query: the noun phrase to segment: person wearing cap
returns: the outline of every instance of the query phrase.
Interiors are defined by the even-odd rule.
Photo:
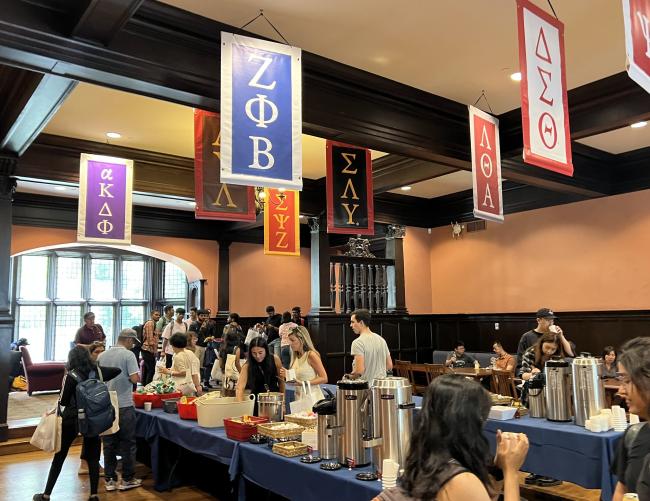
[[[556,317],[553,311],[548,308],[540,308],[536,314],[537,327],[523,334],[519,342],[517,353],[517,369],[521,368],[523,356],[528,349],[536,344],[543,334],[551,332],[558,334],[562,349],[565,355],[569,357],[575,357],[575,346],[567,340],[561,328],[555,324]]]
[[[126,490],[141,486],[141,479],[135,478],[136,437],[136,415],[133,398],[133,387],[140,379],[139,367],[135,356],[131,349],[139,342],[135,330],[129,328],[121,330],[116,344],[98,356],[99,367],[117,367],[122,372],[108,383],[108,389],[117,393],[119,408],[119,431],[115,434],[103,436],[105,481],[106,491]],[[122,477],[118,486],[117,465],[117,453],[122,457]]]
[[[180,307],[175,310],[176,318],[170,323],[168,323],[162,333],[163,344],[162,345],[162,351],[166,359],[165,367],[170,368],[172,364],[172,359],[174,352],[170,343],[170,340],[173,335],[177,333],[181,333],[187,337],[189,326],[185,318],[185,309]]]

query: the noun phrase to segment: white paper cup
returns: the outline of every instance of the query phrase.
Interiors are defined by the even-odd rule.
[[[638,424],[640,422],[639,417],[638,415],[630,413],[629,416],[629,423],[630,425],[634,424]]]
[[[145,402],[144,405],[144,410],[147,411],[151,411],[152,409],[152,402]]]

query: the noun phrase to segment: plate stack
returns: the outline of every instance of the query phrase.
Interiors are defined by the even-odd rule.
[[[616,406],[612,406],[612,423],[615,431],[624,432],[627,428],[628,424],[626,419],[625,410],[620,407],[615,405]]]
[[[399,464],[391,459],[383,459],[382,480],[382,489],[389,489],[396,486],[397,481],[397,477],[399,469]]]

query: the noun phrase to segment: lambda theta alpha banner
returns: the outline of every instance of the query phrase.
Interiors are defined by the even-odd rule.
[[[287,190],[282,192],[277,189],[267,188],[265,192],[264,215],[264,254],[270,254],[300,256],[299,208],[299,192],[294,190]]]
[[[220,114],[194,109],[195,160],[195,198],[196,204],[195,215],[196,219],[210,219],[248,221],[256,219],[254,197],[254,189],[250,187],[224,184],[220,180]]]
[[[623,9],[625,32],[626,48],[626,52],[628,63],[628,75],[644,89],[650,93],[650,0],[623,0]]]
[[[520,70],[522,75],[521,90],[523,141],[523,157],[525,162],[569,176],[573,174],[565,68],[564,43],[564,24],[527,0],[517,0]]]
[[[498,222],[503,222],[502,184],[498,119],[472,106],[469,106],[469,115],[472,161],[473,192],[474,208],[473,212],[475,217]]]
[[[221,158],[221,180],[228,183],[255,186],[302,189],[302,128],[301,49],[285,45],[221,32],[221,129],[222,135]]]
[[[133,161],[124,159],[83,153],[80,159],[79,196],[77,241],[84,242],[130,244],[131,240],[132,216],[132,195]]]
[[[327,190],[327,233],[333,233],[374,235],[374,208],[371,155],[370,150],[328,140],[326,144],[327,160],[326,186]]]

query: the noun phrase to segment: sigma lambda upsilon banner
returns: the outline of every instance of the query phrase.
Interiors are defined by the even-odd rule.
[[[326,144],[327,166],[326,182],[327,194],[327,233],[374,235],[374,208],[371,155],[370,150],[328,140]]]
[[[264,253],[267,254],[300,256],[299,208],[299,192],[294,190],[286,190],[282,192],[277,189],[265,188],[264,215]]]
[[[522,77],[521,82],[521,99],[523,142],[523,157],[525,162],[569,176],[573,174],[566,81],[564,41],[564,24],[527,0],[517,0],[520,69]]]
[[[648,92],[650,92],[650,0],[622,0],[625,31],[626,48],[626,52],[628,63],[628,76]]]
[[[469,106],[469,115],[472,161],[473,193],[474,208],[473,212],[475,217],[498,222],[503,222],[502,184],[498,119],[472,106]]]
[[[245,221],[256,220],[254,197],[254,189],[250,187],[222,183],[220,179],[220,160],[221,150],[220,119],[219,114],[196,109],[194,110],[195,166],[194,172],[195,182],[195,199],[196,203],[195,214],[196,219],[207,219]]]
[[[221,180],[228,183],[244,185],[297,189],[302,190],[302,98],[301,49],[272,42],[221,32],[221,129],[222,135]]]
[[[132,195],[133,161],[125,159],[82,153],[80,159],[79,196],[77,241],[81,242],[131,244],[132,216]]]

